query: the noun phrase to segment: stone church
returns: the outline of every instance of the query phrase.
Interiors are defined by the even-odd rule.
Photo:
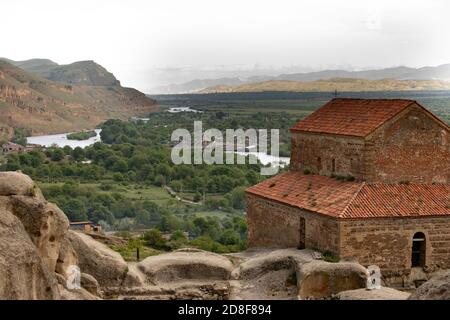
[[[450,129],[448,125],[415,101],[394,99],[339,99],[329,102],[291,128],[292,146],[290,170],[247,189],[248,246],[253,247],[290,247],[307,248],[330,252],[342,260],[355,260],[364,265],[378,265],[386,277],[401,277],[409,274],[412,267],[419,267],[427,271],[450,267]]]

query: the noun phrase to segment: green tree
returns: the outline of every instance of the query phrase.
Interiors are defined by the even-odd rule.
[[[123,174],[119,172],[117,172],[113,174],[113,177],[114,181],[120,182],[125,180]]]
[[[70,221],[82,221],[87,220],[86,208],[84,204],[81,200],[77,199],[70,199],[62,208],[68,217]]]
[[[154,180],[155,185],[160,186],[162,186],[166,184],[166,178],[162,175],[157,175],[155,178],[155,182]]]
[[[146,231],[143,236],[144,241],[145,239],[146,244],[150,246],[158,249],[162,249],[166,247],[166,240],[162,237],[161,232],[157,229],[153,229]]]
[[[171,240],[175,241],[182,240],[187,240],[186,236],[183,231],[179,230],[174,231],[171,235],[170,241]]]
[[[228,199],[231,206],[236,209],[244,209],[245,205],[245,187],[236,187],[230,192],[226,195],[227,200]]]
[[[181,221],[178,217],[173,214],[166,214],[161,217],[160,225],[160,229],[164,231],[172,231],[180,229],[181,225],[182,225]]]
[[[72,152],[71,154],[75,161],[80,161],[84,159],[85,157],[85,151],[80,147],[76,147]]]
[[[58,148],[51,150],[51,160],[56,162],[63,160],[65,155],[62,149]]]
[[[120,159],[116,161],[112,167],[112,170],[116,172],[118,172],[125,173],[128,169],[128,167],[127,162],[122,159]]]
[[[197,202],[201,201],[202,197],[202,195],[198,192],[196,193],[195,194],[193,198],[193,201],[196,202]]]
[[[231,229],[226,229],[221,235],[219,239],[219,241],[221,244],[228,245],[238,245],[240,242],[240,238],[239,234],[235,231]]]

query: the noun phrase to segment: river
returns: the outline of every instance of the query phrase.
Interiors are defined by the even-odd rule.
[[[270,162],[273,166],[277,166],[284,167],[290,163],[290,158],[288,157],[279,157],[271,155],[266,153],[260,152],[235,152],[236,154],[241,155],[250,156],[254,156],[259,159],[259,161],[264,165],[268,165]]]
[[[102,129],[97,129],[94,131],[98,134],[94,137],[90,138],[86,140],[71,140],[67,139],[67,133],[51,135],[47,135],[27,137],[27,143],[32,144],[40,145],[45,147],[49,147],[53,145],[57,145],[59,147],[69,146],[73,148],[79,147],[84,148],[93,144],[101,141],[100,133]],[[291,158],[287,157],[279,157],[273,156],[269,154],[261,152],[236,152],[237,154],[244,155],[252,155],[258,158],[260,162],[264,165],[271,163],[274,165],[278,165],[282,167],[289,164]],[[139,118],[135,119],[143,120]]]
[[[167,112],[172,113],[189,112],[200,113],[204,112],[199,110],[193,109],[192,109],[189,107],[172,107],[168,109]]]
[[[101,141],[100,135],[101,129],[94,129],[97,135],[86,140],[71,140],[67,139],[67,133],[51,135],[47,135],[27,137],[27,144],[33,144],[40,145],[45,147],[49,147],[53,145],[57,145],[59,147],[69,146],[73,148],[78,147],[84,148],[97,142]]]

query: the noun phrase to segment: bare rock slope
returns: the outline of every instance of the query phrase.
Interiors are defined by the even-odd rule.
[[[147,281],[157,284],[166,283],[183,280],[229,280],[233,269],[233,265],[230,260],[223,256],[209,252],[199,251],[184,251],[180,250],[169,254],[164,254],[150,257],[139,263],[138,268],[145,274]]]
[[[132,269],[141,274],[142,285],[106,289],[108,297],[122,299],[176,299],[180,298],[199,299],[328,299],[337,293],[347,290],[365,288],[367,275],[366,269],[356,263],[331,263],[314,260],[312,251],[308,250],[286,249],[254,249],[235,254],[221,255],[194,249],[182,249],[177,251],[147,258],[141,262],[132,265]]]

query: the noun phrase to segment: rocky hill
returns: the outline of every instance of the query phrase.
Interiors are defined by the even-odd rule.
[[[234,254],[221,255],[191,248],[186,248],[171,252],[149,257],[139,263],[128,263],[116,252],[86,234],[68,230],[69,221],[64,213],[55,205],[46,201],[37,185],[27,176],[19,172],[0,172],[0,299],[145,299],[404,299],[410,294],[387,288],[371,291],[365,289],[368,273],[364,267],[355,262],[342,262],[332,263],[318,260],[312,250],[284,249],[254,249]],[[448,274],[431,280],[420,287],[412,297],[416,299],[438,299],[448,296]],[[79,267],[81,287],[70,287],[74,267]]]
[[[65,84],[72,85],[101,86],[119,86],[120,82],[115,77],[112,73],[108,72],[105,68],[93,61],[80,61],[65,65],[60,65],[48,59],[33,59],[22,61],[15,61],[2,58],[7,62],[22,69],[27,72],[32,73],[40,77]]]
[[[21,61],[16,61],[5,58],[0,58],[0,60],[2,60],[7,62],[28,72],[37,74],[38,75],[46,72],[52,68],[53,68],[59,65],[58,64],[48,59],[33,59]]]
[[[65,66],[59,66],[48,60],[31,60],[24,62],[15,62],[20,68],[4,60],[0,60],[0,135],[11,137],[14,127],[27,128],[34,134],[43,134],[73,131],[84,129],[91,129],[107,119],[114,118],[126,119],[131,116],[160,110],[156,102],[135,89],[122,87],[117,79],[105,69],[92,61],[80,62]]]
[[[286,92],[333,92],[334,90],[351,92],[366,91],[393,91],[416,90],[450,90],[450,82],[438,80],[397,80],[393,79],[371,80],[351,78],[333,78],[328,80],[302,81],[280,80],[273,80],[232,86],[228,85],[215,86],[204,89],[198,91],[198,93],[222,93],[245,92],[283,91]]]

